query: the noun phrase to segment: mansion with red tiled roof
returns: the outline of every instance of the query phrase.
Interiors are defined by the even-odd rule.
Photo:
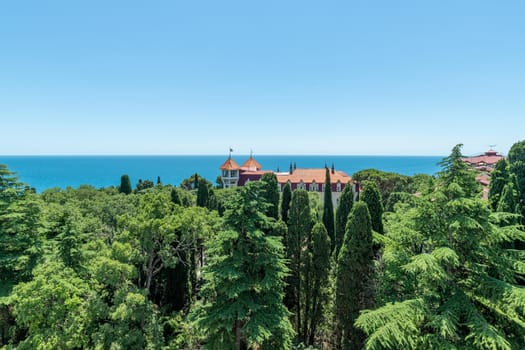
[[[320,194],[325,191],[325,184],[326,168],[303,169],[290,167],[290,172],[273,172],[277,178],[279,188],[280,192],[288,182],[292,190],[301,189],[311,192],[316,192]],[[228,158],[220,167],[223,186],[226,188],[242,186],[251,181],[257,181],[261,179],[262,175],[271,171],[262,169],[261,165],[254,159],[252,155],[240,166],[232,159],[230,154]],[[332,166],[330,173],[331,187],[334,203],[344,188],[349,183],[355,187],[350,176],[344,172],[337,170]]]
[[[504,158],[503,156],[499,154],[495,151],[491,149],[483,154],[471,157],[462,158],[463,162],[467,163],[473,168],[483,171],[490,171],[494,168],[496,163],[500,160]]]

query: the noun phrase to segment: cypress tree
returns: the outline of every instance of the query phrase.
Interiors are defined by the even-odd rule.
[[[179,194],[177,189],[173,187],[170,194],[171,200],[174,204],[181,205],[182,205],[182,201]]]
[[[509,181],[504,187],[501,196],[500,200],[497,207],[497,212],[517,213],[518,205],[518,199],[517,195],[516,186],[514,185],[514,181]]]
[[[345,186],[339,199],[339,203],[336,211],[335,234],[334,255],[337,259],[344,238],[348,216],[353,206],[354,200],[354,193],[353,188],[351,182]]]
[[[489,186],[489,192],[488,196],[491,207],[494,211],[497,209],[504,187],[508,183],[509,179],[508,168],[508,163],[504,158],[497,162],[494,169],[491,174],[491,178]]]
[[[220,232],[217,238],[208,242],[209,262],[204,271],[205,283],[202,290],[204,303],[198,323],[207,337],[204,349],[231,349],[252,348],[273,349],[290,349],[293,332],[289,319],[289,313],[283,304],[284,278],[288,271],[285,265],[283,247],[279,238],[264,234],[270,223],[265,214],[265,202],[260,200],[262,193],[259,182],[253,182],[241,188],[231,207],[225,214],[225,222],[228,230]]]
[[[133,191],[132,190],[130,179],[128,175],[126,174],[121,176],[121,180],[119,188],[119,191],[120,193],[129,194]]]
[[[525,141],[521,141],[514,144],[509,151],[508,158],[510,173],[516,177],[516,181],[519,201],[519,205],[522,217],[522,223],[525,223]]]
[[[193,177],[193,187],[194,189],[198,189],[199,187],[199,176],[196,172]]]
[[[330,238],[331,244],[331,251],[333,251],[335,245],[334,230],[334,212],[332,198],[331,185],[330,172],[328,168],[329,167],[325,167],[326,172],[325,177],[325,184],[323,214],[323,223],[325,227]]]
[[[372,222],[372,229],[377,232],[382,234],[384,233],[382,217],[383,211],[382,199],[378,189],[376,183],[371,181],[365,181],[363,184],[363,189],[361,193],[360,200],[366,203],[368,207],[370,214]]]
[[[286,242],[287,253],[290,269],[290,275],[288,278],[288,286],[285,301],[286,306],[295,314],[295,327],[298,331],[302,331],[303,311],[301,307],[301,296],[304,292],[302,282],[304,278],[305,262],[305,258],[303,255],[305,244],[310,241],[310,235],[312,226],[310,208],[308,194],[305,190],[300,189],[293,192],[289,214],[288,231]]]
[[[320,221],[312,228],[311,243],[309,251],[310,264],[311,268],[309,272],[311,275],[309,279],[310,283],[307,287],[310,291],[310,295],[308,299],[311,304],[306,306],[308,316],[305,320],[304,324],[306,329],[304,337],[307,345],[314,345],[315,337],[319,325],[323,322],[324,311],[329,301],[328,298],[329,279],[330,271],[330,253],[331,247],[330,240],[325,227]]]
[[[267,203],[269,204],[266,214],[269,217],[273,218],[277,220],[279,219],[279,196],[278,183],[276,175],[272,172],[264,173],[261,178],[261,182],[263,183],[264,192],[263,194]]]
[[[162,184],[160,177],[161,176],[157,176],[157,185],[159,186],[163,185]]]
[[[286,183],[284,187],[282,192],[281,209],[281,218],[286,224],[288,221],[288,214],[292,197],[292,193],[290,183]]]
[[[343,349],[362,349],[365,338],[364,332],[354,327],[354,323],[358,316],[360,310],[370,307],[373,300],[372,284],[373,274],[373,251],[371,217],[365,202],[355,202],[349,216],[344,240],[337,260],[335,313],[336,323],[336,344]]]
[[[201,181],[198,188],[196,204],[201,207],[207,207],[209,194],[208,185],[203,181]]]

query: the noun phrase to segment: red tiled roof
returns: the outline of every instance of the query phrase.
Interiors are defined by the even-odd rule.
[[[503,158],[505,158],[501,155],[497,154],[497,152],[493,150],[490,150],[481,155],[470,157],[466,157],[462,159],[465,162],[469,163],[473,165],[481,163],[484,163],[489,165],[493,165]]]
[[[220,169],[223,170],[239,170],[240,168],[236,162],[230,157],[221,165]]]
[[[244,162],[244,164],[240,167],[247,170],[258,170],[262,169],[262,167],[251,155],[250,158]]]
[[[292,183],[300,183],[301,181],[304,183],[314,183],[312,182],[323,184],[325,181],[325,176],[326,172],[325,168],[305,169],[298,169],[293,170],[293,174],[277,174],[277,179],[280,184],[284,184],[289,181]],[[330,179],[332,184],[339,182],[345,184],[351,182],[351,177],[345,173],[341,171],[336,170],[334,173],[330,172]]]

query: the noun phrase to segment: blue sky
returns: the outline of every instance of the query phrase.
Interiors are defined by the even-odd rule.
[[[456,143],[464,143],[464,154],[479,153],[495,143],[497,150],[505,154],[513,143],[525,137],[525,1],[454,0],[298,1],[0,1],[0,154],[226,154],[230,145],[238,153],[273,154],[446,155]]]

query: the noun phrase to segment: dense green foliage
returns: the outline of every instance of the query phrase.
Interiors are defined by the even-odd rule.
[[[491,174],[491,180],[489,186],[489,191],[488,195],[490,204],[493,210],[497,209],[503,190],[505,186],[509,181],[508,167],[508,163],[505,158],[497,162],[495,168]]]
[[[354,202],[354,192],[352,184],[348,184],[344,189],[339,199],[338,204],[336,211],[335,232],[334,257],[335,255],[336,259],[338,255],[343,242],[344,236],[346,231],[346,227],[348,216],[352,209]]]
[[[49,189],[39,194],[19,182],[6,166],[0,165],[0,348],[5,349],[339,349],[450,349],[525,350],[525,236],[522,225],[524,144],[518,142],[509,154],[508,168],[501,161],[493,173],[489,201],[483,200],[474,172],[462,160],[460,144],[441,162],[442,169],[437,178],[425,175],[409,177],[372,170],[358,172],[363,189],[358,202],[353,203],[352,186],[346,186],[338,201],[333,242],[330,237],[325,212],[329,207],[315,192],[293,191],[286,184],[280,199],[281,220],[277,217],[279,200],[274,175],[240,188],[219,189],[195,173],[178,187],[161,183],[121,193],[123,187],[99,189],[84,185],[74,189]],[[206,187],[208,199],[199,191]]]
[[[204,274],[205,284],[202,291],[205,302],[200,313],[199,324],[206,336],[205,349],[240,349],[247,346],[251,348],[258,346],[271,349],[289,349],[293,331],[288,318],[289,314],[283,303],[284,279],[288,271],[284,259],[284,250],[281,242],[277,237],[265,234],[271,227],[272,223],[264,213],[268,204],[261,199],[261,183],[251,183],[240,189],[238,198],[225,213],[225,223],[227,230],[221,231],[215,240],[209,243],[209,261]]]
[[[121,180],[119,188],[119,191],[120,193],[129,194],[132,192],[131,182],[129,176],[125,174],[121,176]]]
[[[336,294],[335,306],[336,328],[335,333],[336,337],[335,341],[337,348],[348,349],[361,349],[366,336],[358,329],[354,328],[354,323],[359,314],[359,311],[371,307],[374,299],[373,290],[373,259],[372,226],[371,217],[365,202],[359,201],[353,207],[349,216],[343,243],[337,259],[335,294]]]
[[[324,193],[323,210],[323,223],[326,229],[331,241],[331,251],[333,251],[335,243],[335,233],[334,212],[332,199],[331,182],[330,175],[330,171],[326,166],[326,171],[324,189],[325,189]]]
[[[371,218],[372,228],[375,232],[384,234],[382,214],[383,216],[383,208],[382,199],[376,184],[376,182],[366,181],[362,183],[363,188],[360,194],[360,201],[366,202]]]
[[[264,192],[263,196],[268,204],[266,215],[277,220],[279,219],[279,201],[280,197],[277,178],[275,174],[271,172],[267,172],[261,177],[261,181],[264,185]]]
[[[459,144],[453,150],[451,155],[445,159],[436,190],[427,196],[420,198],[416,206],[398,206],[396,211],[387,215],[386,236],[378,295],[379,308],[362,313],[355,324],[367,333],[366,349],[521,349],[525,347],[525,291],[515,283],[523,277],[523,252],[508,248],[511,242],[524,239],[523,231],[517,226],[499,226],[484,201],[480,199],[473,173],[457,161],[461,156]]]
[[[286,183],[284,187],[283,188],[281,199],[281,218],[286,224],[288,221],[288,214],[292,197],[292,193],[290,183]]]

